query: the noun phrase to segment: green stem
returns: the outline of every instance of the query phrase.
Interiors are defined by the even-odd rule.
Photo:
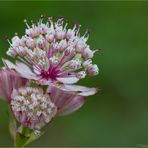
[[[19,133],[18,132],[16,137],[15,144],[15,148],[23,148],[28,142],[29,137],[27,137]]]
[[[9,106],[8,105],[9,109],[9,130],[12,138],[14,142],[14,147],[17,148],[22,148],[27,145],[36,140],[42,135],[45,133],[40,131],[34,130],[32,130],[28,128],[22,126],[22,124],[18,129],[17,126],[16,121],[14,116],[13,115],[11,110]]]
[[[42,135],[43,135],[43,132],[38,131],[34,130],[32,130],[28,128],[21,126],[20,127],[18,130],[16,137],[15,144],[15,148],[22,148],[27,145],[36,140]]]
[[[16,136],[17,127],[15,119],[11,111],[10,105],[9,107],[8,105],[9,119],[9,131],[12,138],[14,142],[14,144],[15,146]]]

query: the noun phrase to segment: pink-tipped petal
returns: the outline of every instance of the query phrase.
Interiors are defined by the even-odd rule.
[[[74,77],[67,77],[63,78],[57,78],[58,81],[63,83],[66,84],[71,84],[76,83],[80,80],[78,78]]]
[[[53,102],[57,107],[58,109],[58,114],[56,115],[66,115],[71,113],[77,110],[83,105],[85,101],[84,97],[76,94],[74,94],[70,92],[64,91],[58,88],[54,87],[52,87],[52,86],[48,88],[48,92],[50,93],[50,96]]]
[[[96,94],[97,90],[97,88],[90,88],[82,86],[76,85],[63,85],[63,87],[62,85],[60,89],[64,90],[65,91],[69,91],[74,92],[82,96],[88,96]]]
[[[36,76],[27,65],[21,62],[17,61],[16,63],[17,69],[16,70],[24,77],[30,79],[37,79]]]
[[[27,81],[27,80],[21,77],[15,72],[10,70],[4,69],[0,69],[0,98],[4,99],[5,100],[9,101],[11,100],[11,96],[13,89],[17,89],[21,87],[22,86],[26,85]]]
[[[10,60],[2,59],[3,62],[5,66],[9,68],[10,69],[16,69],[16,65],[9,61]]]
[[[36,76],[27,65],[21,62],[18,62],[17,60],[16,65],[9,61],[10,60],[3,59],[3,63],[6,64],[4,65],[10,69],[14,69],[15,70],[23,77],[27,79],[32,79],[36,80],[38,78]]]
[[[71,101],[70,99],[69,103],[67,103],[64,107],[59,110],[58,115],[63,116],[63,115],[67,115],[79,109],[80,108],[81,108],[85,101],[84,97],[82,96],[74,95],[76,96],[71,97]]]

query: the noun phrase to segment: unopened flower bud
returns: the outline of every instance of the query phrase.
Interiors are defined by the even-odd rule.
[[[86,74],[86,72],[85,71],[82,71],[78,72],[76,76],[77,76],[77,78],[81,79],[85,78]]]
[[[80,68],[81,66],[81,62],[78,58],[77,60],[71,60],[69,63],[69,68],[74,69],[75,70]]]
[[[92,64],[91,64],[87,67],[87,71],[90,76],[93,76],[98,75],[99,71],[98,67],[95,63],[94,65]]]
[[[76,47],[76,51],[81,52],[83,52],[86,46],[86,44],[84,40],[81,39],[77,42]]]
[[[65,36],[65,30],[63,30],[61,26],[57,28],[56,29],[56,37],[58,40],[62,40]]]
[[[35,48],[35,43],[33,39],[32,38],[28,38],[26,41],[26,43],[27,47],[31,49]]]
[[[17,53],[21,56],[25,56],[27,52],[27,51],[26,47],[21,47],[21,46],[17,48]]]
[[[38,46],[40,49],[44,49],[45,47],[45,43],[46,45],[45,40],[44,38],[39,38],[37,41]]]
[[[31,37],[33,37],[33,38],[38,36],[40,33],[39,28],[35,27],[37,28],[32,28],[26,29],[26,34]]]
[[[17,91],[13,91],[12,95],[11,106],[13,113],[16,118],[22,125],[31,129],[40,129],[45,125],[50,122],[52,118],[56,115],[57,108],[56,107],[51,101],[49,95],[45,94],[43,94],[43,90],[42,90],[38,88],[24,87],[25,88],[21,88],[16,92]]]
[[[58,49],[59,51],[63,51],[67,46],[67,41],[65,40],[61,40],[58,45]]]
[[[14,57],[18,54],[17,53],[14,48],[11,48],[11,46],[7,52],[7,55],[9,55],[13,57]]]
[[[12,39],[12,46],[16,47],[20,46],[24,46],[24,44],[23,40],[18,37],[19,36],[14,36]]]
[[[47,33],[45,37],[48,42],[53,42],[54,38],[54,35],[50,33]]]
[[[89,47],[86,47],[84,50],[83,55],[86,60],[89,59],[91,59],[93,57],[94,53]]]
[[[39,31],[41,34],[45,34],[48,30],[48,29],[47,25],[43,24],[40,24]]]
[[[75,35],[73,30],[72,29],[68,29],[67,33],[66,34],[66,38],[69,39]]]

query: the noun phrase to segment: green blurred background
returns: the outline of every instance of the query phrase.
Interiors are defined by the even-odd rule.
[[[82,35],[88,27],[91,31],[89,43],[92,47],[103,49],[95,55],[94,62],[98,64],[100,69],[100,75],[92,78],[87,78],[79,83],[83,85],[99,87],[101,90],[97,95],[88,97],[85,105],[78,111],[68,116],[56,118],[49,126],[44,136],[43,136],[37,141],[31,144],[30,146],[135,146],[138,144],[148,144],[148,2],[109,2],[105,1],[91,2],[77,2],[29,2],[0,2],[0,57],[6,57],[5,53],[9,46],[5,38],[6,34],[10,39],[17,31],[21,36],[24,32],[25,26],[23,22],[24,19],[33,20],[38,19],[41,14],[48,16],[52,16],[55,18],[59,16],[65,16],[68,21],[72,24],[78,21],[82,26]],[[0,101],[0,146],[11,146],[12,142],[9,135],[8,130],[7,105],[2,101]],[[0,63],[2,65],[1,60]]]

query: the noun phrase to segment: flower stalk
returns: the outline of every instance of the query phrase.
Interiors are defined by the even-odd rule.
[[[36,130],[32,130],[21,125],[18,127],[17,128],[17,124],[13,114],[12,113],[10,106],[8,106],[9,114],[9,128],[10,134],[14,142],[14,148],[22,148],[27,145],[39,138],[42,134],[43,135],[44,132],[43,132]]]
[[[15,144],[14,143],[15,148],[23,148],[25,146],[38,139],[43,133],[42,133],[39,131],[35,131],[28,129],[30,128],[26,128],[22,126],[20,127],[21,129],[21,131],[18,131],[16,135]]]

